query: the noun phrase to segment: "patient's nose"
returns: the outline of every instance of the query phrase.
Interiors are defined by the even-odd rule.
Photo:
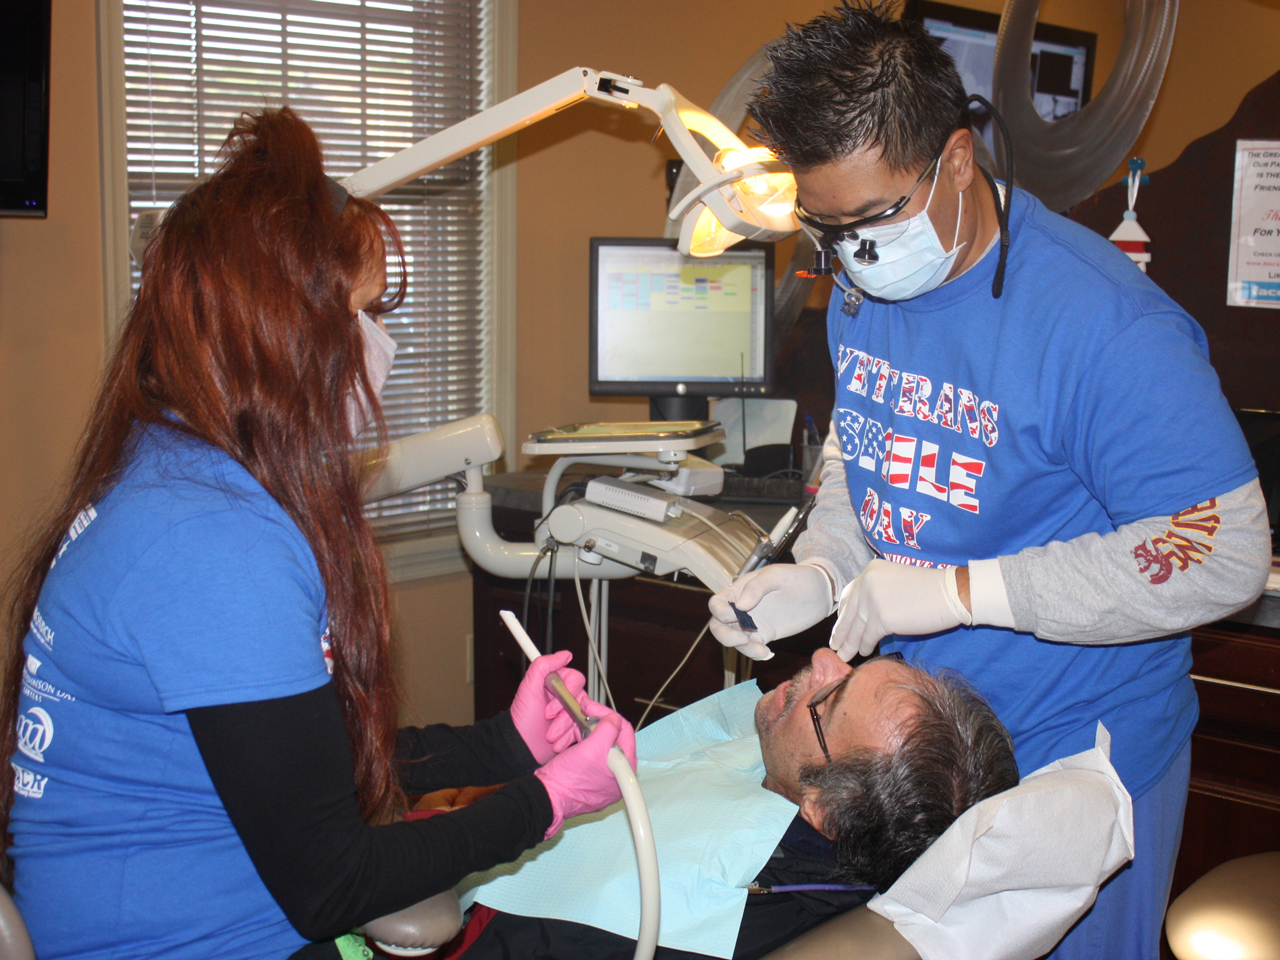
[[[852,673],[852,668],[845,662],[830,648],[822,647],[814,651],[811,658],[813,684],[815,688],[827,685]]]

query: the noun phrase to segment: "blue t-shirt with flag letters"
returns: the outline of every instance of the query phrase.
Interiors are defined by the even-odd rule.
[[[875,552],[889,561],[924,566],[960,565],[1091,534],[1105,534],[1136,520],[1172,515],[1173,527],[1161,542],[1134,543],[1136,571],[1161,589],[1176,590],[1179,573],[1210,555],[1218,519],[1213,499],[1257,476],[1252,458],[1207,358],[1207,343],[1200,327],[1113,245],[1014,189],[1010,220],[1011,244],[1002,297],[991,296],[998,253],[994,249],[964,274],[921,297],[896,303],[869,298],[850,316],[838,291],[828,312],[829,344],[837,378],[834,417],[842,448],[852,505]],[[1022,773],[1092,746],[1098,719],[1113,733],[1113,762],[1135,798],[1150,788],[1186,743],[1197,718],[1188,635],[1125,645],[1088,646],[1049,642],[1009,630],[978,626],[924,638],[886,638],[882,648],[961,673],[984,695],[1013,734]]]

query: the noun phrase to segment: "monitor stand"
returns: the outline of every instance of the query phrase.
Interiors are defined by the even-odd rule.
[[[651,421],[704,421],[709,419],[709,408],[708,397],[687,396],[650,397],[649,417]]]

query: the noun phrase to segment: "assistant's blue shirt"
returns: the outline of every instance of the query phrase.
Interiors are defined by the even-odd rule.
[[[26,662],[19,713],[19,751],[14,755],[17,795],[12,814],[17,901],[41,958],[285,958],[305,943],[288,922],[255,872],[205,770],[183,711],[195,707],[291,696],[327,683],[325,594],[314,556],[301,531],[252,476],[223,452],[170,429],[145,427],[120,482],[73,523],[43,587],[25,644]]]
[[[1010,220],[1011,244],[1002,297],[990,294],[998,256],[994,249],[965,274],[924,296],[897,303],[868,298],[854,317],[843,312],[838,290],[828,312],[829,344],[837,375],[835,413],[852,503],[871,545],[885,560],[925,566],[962,565],[1092,533],[1105,534],[1128,522],[1191,510],[1188,522],[1204,521],[1198,537],[1212,543],[1212,498],[1248,482],[1257,470],[1207,357],[1207,343],[1200,327],[1113,245],[1014,189]],[[1139,796],[1158,778],[1186,742],[1197,718],[1188,636],[1124,645],[1085,646],[1054,643],[1002,629],[974,626],[927,638],[886,638],[882,649],[958,671],[986,696],[1014,737],[1022,772],[1093,746],[1096,721],[1102,720],[1113,735],[1113,762],[1133,796]]]

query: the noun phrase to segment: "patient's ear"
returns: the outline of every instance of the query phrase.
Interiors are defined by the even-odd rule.
[[[803,819],[829,840],[835,840],[833,834],[824,828],[825,808],[818,802],[819,790],[815,787],[803,787],[801,791],[800,814]]]

